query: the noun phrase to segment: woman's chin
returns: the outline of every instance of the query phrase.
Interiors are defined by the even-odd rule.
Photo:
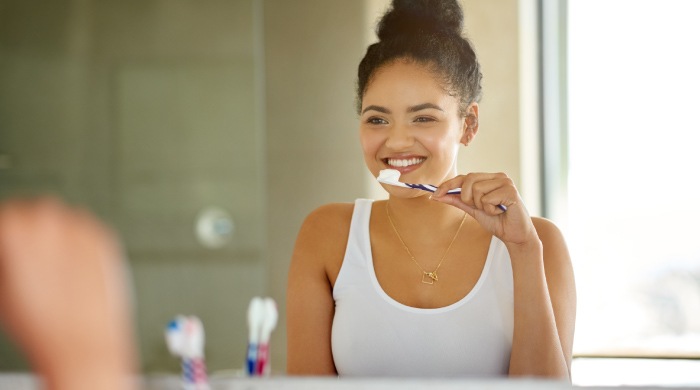
[[[386,184],[382,184],[382,186],[388,193],[392,197],[404,199],[408,199],[424,197],[428,198],[427,197],[431,194],[422,190],[406,188],[399,187]]]

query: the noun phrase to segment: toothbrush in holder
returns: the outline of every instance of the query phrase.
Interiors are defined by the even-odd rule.
[[[419,184],[405,183],[400,181],[400,171],[393,169],[385,169],[380,171],[377,181],[386,184],[405,188],[416,189],[434,193],[437,190],[436,186],[429,184]],[[446,194],[461,194],[461,188],[448,190]],[[507,210],[507,206],[500,204],[496,206],[505,213]]]
[[[172,355],[181,357],[182,377],[182,385],[184,390],[210,390],[208,380],[203,350],[204,348],[204,333],[203,326],[200,319],[194,316],[187,317],[180,315],[168,323],[165,334],[167,346]]]
[[[197,390],[209,390],[207,372],[204,357],[204,331],[202,323],[198,317],[190,316],[185,326],[186,344],[185,353],[183,357],[183,373],[189,374],[188,380],[191,385],[190,389]]]
[[[269,376],[271,371],[269,355],[269,345],[271,334],[276,326],[278,318],[278,313],[275,301],[270,297],[264,299],[263,304],[264,314],[264,318],[262,322],[260,336],[260,343],[258,348],[258,352],[256,372],[257,376]]]
[[[248,376],[255,376],[257,373],[258,349],[262,324],[264,319],[265,311],[265,307],[264,300],[260,297],[253,297],[248,307],[247,318],[249,331],[248,346],[246,360],[246,372]]]

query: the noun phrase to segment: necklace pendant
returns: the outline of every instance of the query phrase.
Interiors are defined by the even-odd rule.
[[[438,277],[436,272],[424,272],[422,278],[422,283],[431,285],[435,283],[434,282],[438,281]]]

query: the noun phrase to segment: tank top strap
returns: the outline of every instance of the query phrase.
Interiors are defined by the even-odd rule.
[[[369,235],[369,225],[372,205],[374,201],[371,199],[356,199],[352,216],[346,249],[341,267],[333,289],[334,292],[343,287],[344,285],[353,283],[359,279],[367,278],[368,273],[367,268],[370,264],[371,258],[371,249]]]
[[[361,258],[364,262],[369,261],[368,255],[371,250],[370,245],[369,228],[372,205],[374,201],[371,199],[356,199],[351,222],[348,240],[348,247],[346,251],[347,253],[350,248],[354,250],[352,258],[356,259]],[[351,242],[354,247],[350,247]]]

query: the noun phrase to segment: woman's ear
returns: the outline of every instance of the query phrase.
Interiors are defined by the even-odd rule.
[[[469,105],[464,120],[464,127],[462,137],[460,143],[466,146],[471,142],[476,135],[478,131],[479,125],[479,121],[478,117],[479,111],[478,103],[474,102]]]

